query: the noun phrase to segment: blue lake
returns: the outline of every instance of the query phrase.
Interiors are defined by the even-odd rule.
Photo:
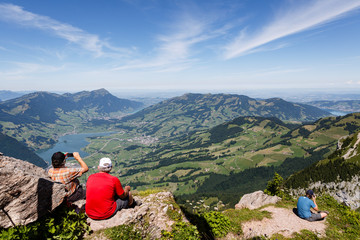
[[[115,132],[104,132],[102,133],[86,133],[70,135],[66,135],[59,138],[58,142],[52,147],[48,149],[44,150],[41,150],[36,152],[38,156],[39,156],[43,159],[50,164],[51,164],[51,157],[54,153],[59,151],[62,152],[79,152],[79,153],[81,157],[85,157],[89,155],[89,154],[81,150],[81,149],[85,147],[90,143],[85,139],[89,137],[105,136],[113,134]]]
[[[336,116],[345,116],[345,115],[349,114],[349,112],[335,111],[330,111],[330,113]]]

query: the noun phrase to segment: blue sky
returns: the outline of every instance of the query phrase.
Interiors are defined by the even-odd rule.
[[[0,90],[14,90],[77,91],[105,88],[111,91],[141,89],[202,91],[222,91],[250,89],[329,89],[335,91],[349,90],[360,91],[360,0],[244,0],[240,1],[212,0],[108,0],[104,1],[92,0],[32,0],[0,1]]]

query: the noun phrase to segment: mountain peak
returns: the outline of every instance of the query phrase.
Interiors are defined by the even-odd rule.
[[[83,91],[72,94],[65,94],[66,96],[74,98],[75,102],[76,101],[84,97],[88,97],[101,96],[111,95],[106,89],[102,88],[101,89],[90,91]]]
[[[105,95],[111,94],[110,93],[110,92],[103,88],[97,90],[91,91],[91,93],[104,96]]]

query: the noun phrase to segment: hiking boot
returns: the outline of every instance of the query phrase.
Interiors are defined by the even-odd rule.
[[[138,206],[142,205],[142,201],[139,199],[135,200],[134,201],[136,205],[137,206]]]
[[[134,198],[132,205],[131,204],[130,208],[135,208],[133,207],[138,206],[142,205],[142,201],[139,199],[135,200]]]

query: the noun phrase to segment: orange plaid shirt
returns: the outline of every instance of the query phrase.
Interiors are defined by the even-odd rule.
[[[67,192],[66,196],[70,196],[72,194],[76,191],[78,185],[80,184],[78,179],[76,179],[82,175],[81,170],[83,169],[81,168],[68,168],[64,167],[66,168],[51,168],[48,170],[48,174],[52,180],[65,184],[65,188]]]

